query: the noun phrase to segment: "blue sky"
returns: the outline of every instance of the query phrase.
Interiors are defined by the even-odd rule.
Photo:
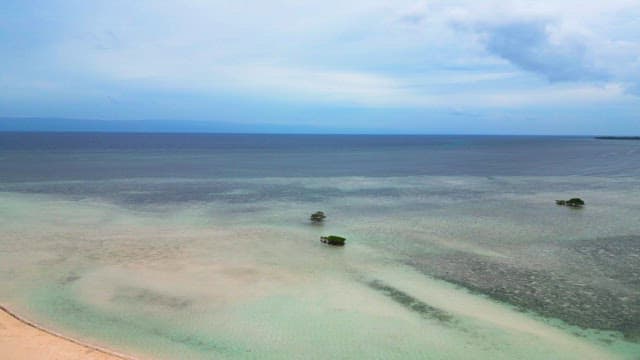
[[[395,133],[589,134],[640,134],[640,0],[567,1],[381,1],[142,1],[51,1],[3,0],[0,4],[0,116],[119,120],[162,120],[236,123],[246,129],[254,125],[259,129],[305,128],[314,131]]]

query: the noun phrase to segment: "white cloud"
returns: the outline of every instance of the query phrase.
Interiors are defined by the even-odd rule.
[[[423,6],[413,6],[398,18],[405,19],[417,27],[444,28],[449,25],[462,31],[462,36],[474,37],[476,42],[490,54],[501,58],[524,70],[539,74],[552,81],[588,81],[605,83],[609,81],[629,83],[628,88],[640,85],[640,69],[638,62],[640,51],[640,27],[636,21],[640,16],[640,0],[585,1],[566,0],[562,1],[534,1],[530,0],[504,1],[491,0],[483,1],[448,1],[436,0],[422,2]]]
[[[434,107],[463,105],[482,107],[519,106],[620,100],[624,98],[624,89],[640,88],[640,28],[630,20],[640,12],[640,0],[611,0],[607,2],[557,1],[465,1],[441,0],[421,1],[401,0],[304,2],[284,0],[254,3],[210,1],[114,1],[79,2],[57,40],[48,45],[50,60],[73,77],[123,88],[133,87],[208,94],[229,93],[264,98],[373,107]],[[539,28],[525,27],[541,38],[533,45],[509,32],[509,24],[540,24]],[[553,80],[572,80],[568,85],[546,84],[509,65],[542,75]]]

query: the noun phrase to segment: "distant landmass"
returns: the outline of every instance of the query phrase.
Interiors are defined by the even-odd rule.
[[[596,139],[613,140],[640,140],[640,136],[598,136],[594,138]]]

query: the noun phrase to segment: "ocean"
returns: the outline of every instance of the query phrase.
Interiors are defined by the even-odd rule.
[[[0,138],[0,301],[36,322],[79,339],[138,356],[165,359],[324,359],[328,358],[421,359],[638,359],[640,346],[640,142],[576,137],[506,136],[275,135],[68,133],[4,133]],[[338,248],[320,243],[320,235],[346,236],[346,246]],[[586,205],[579,209],[555,205],[555,199],[584,198]],[[323,224],[310,224],[309,215],[318,210],[328,214]]]

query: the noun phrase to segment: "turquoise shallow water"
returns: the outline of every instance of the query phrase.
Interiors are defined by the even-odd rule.
[[[0,134],[0,301],[37,322],[70,335],[131,354],[160,359],[370,358],[391,359],[635,359],[640,351],[640,183],[637,176],[640,151],[636,142],[599,141],[585,138],[498,137],[389,137],[127,134]],[[555,205],[554,199],[583,197],[588,205],[580,211]],[[330,233],[348,237],[344,249],[320,244],[319,237]],[[329,214],[324,226],[310,225],[308,216],[319,209]]]
[[[429,259],[486,259],[520,269],[552,271],[558,284],[591,281],[589,289],[614,288],[615,294],[637,300],[637,289],[628,288],[628,279],[608,276],[595,266],[592,274],[575,273],[576,268],[594,266],[567,246],[601,238],[640,233],[635,217],[640,214],[636,179],[536,177],[426,177],[390,178],[297,178],[227,179],[236,185],[224,201],[199,201],[132,204],[102,197],[1,192],[0,272],[6,280],[0,292],[2,301],[44,324],[87,340],[127,352],[162,358],[284,358],[302,356],[306,358],[412,358],[455,359],[474,354],[474,359],[633,358],[640,350],[640,345],[621,331],[590,329],[534,311],[522,312],[523,308],[436,278],[443,274],[428,271]],[[203,182],[189,179],[139,180],[81,184],[96,187],[180,186]],[[589,200],[588,207],[578,211],[554,206],[553,199],[578,191]],[[264,188],[302,191],[321,200],[291,200],[289,191],[278,197],[260,198]],[[329,248],[318,242],[320,234],[337,233],[348,237],[346,248]],[[330,215],[323,226],[308,224],[307,215],[318,208]],[[467,279],[453,267],[452,279]],[[232,201],[254,195],[255,201]],[[555,296],[549,302],[566,301]]]

